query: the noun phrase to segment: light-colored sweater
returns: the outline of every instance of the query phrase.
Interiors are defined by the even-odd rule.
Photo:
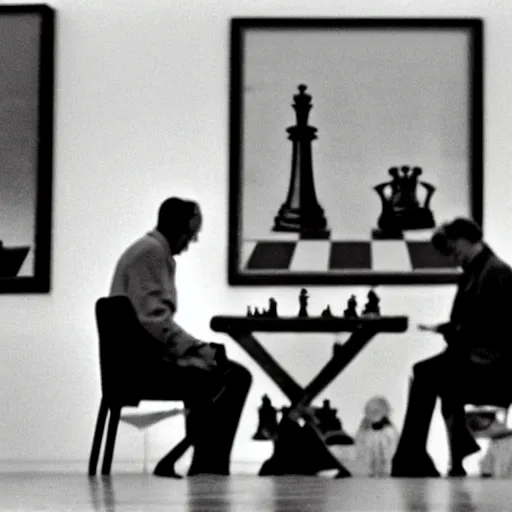
[[[110,290],[110,296],[122,295],[128,297],[132,303],[142,326],[157,340],[167,345],[169,354],[177,358],[182,357],[187,350],[201,342],[187,332],[175,322],[174,317],[177,310],[177,293],[175,283],[176,262],[171,252],[168,242],[157,229],[149,232],[130,246],[121,256],[116,266]]]

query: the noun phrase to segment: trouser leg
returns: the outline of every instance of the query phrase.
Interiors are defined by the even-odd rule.
[[[443,354],[442,354],[415,364],[413,368],[413,375],[410,383],[409,394],[406,412],[397,452],[410,453],[418,454],[426,451],[427,440],[430,426],[438,394],[438,390],[433,381],[439,377],[439,372],[442,365]]]
[[[415,364],[413,368],[413,376],[410,383],[409,394],[406,412],[398,447],[393,458],[392,471],[392,476],[410,477],[408,476],[437,477],[439,473],[427,452],[427,443],[430,426],[437,398],[439,394],[439,381],[440,373],[445,366],[447,356],[443,353]]]
[[[465,412],[464,389],[468,382],[468,378],[471,378],[471,372],[469,368],[459,365],[457,370],[453,369],[449,383],[440,391],[441,405],[441,410],[446,426],[452,468],[458,468],[462,467],[462,460],[469,454],[474,453],[480,449],[467,425]]]
[[[201,407],[199,411],[191,410],[189,425],[190,430],[194,433],[195,443],[194,455],[189,474],[196,474],[200,472],[209,472],[223,474],[229,474],[230,458],[234,440],[238,427],[243,408],[252,382],[252,377],[248,370],[238,363],[230,361],[222,379],[222,386],[213,399],[213,403],[205,407]]]

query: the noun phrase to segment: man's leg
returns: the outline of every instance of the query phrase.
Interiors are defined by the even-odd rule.
[[[207,460],[210,443],[204,432],[209,422],[213,393],[219,391],[221,383],[210,372],[194,367],[180,367],[166,361],[156,361],[151,367],[151,371],[147,373],[146,389],[151,390],[149,394],[155,396],[165,396],[168,392],[171,397],[183,400],[185,407],[189,412],[186,416],[186,434],[194,450],[194,456]],[[176,459],[173,448],[157,464],[154,473],[160,476],[176,476],[174,470]]]
[[[454,397],[449,395],[445,395],[441,397],[442,403],[442,412],[445,422],[447,431],[451,462],[451,466],[448,473],[449,476],[465,476],[466,474],[463,465],[463,459],[467,456],[481,450],[467,426],[463,401],[454,399]]]
[[[479,367],[468,362],[464,364],[459,361],[454,367],[446,384],[440,395],[441,401],[441,411],[446,424],[451,460],[451,465],[448,476],[466,476],[462,460],[467,456],[481,450],[467,425],[465,411],[465,397],[470,399],[473,394],[473,389],[479,390],[492,375],[485,367],[481,369]]]
[[[448,356],[445,351],[437,356],[421,361],[413,366],[413,377],[410,385],[408,403],[399,443],[393,459],[392,470],[392,476],[403,476],[432,477],[440,475],[428,454],[426,448],[430,425],[439,391],[439,385],[447,365]]]
[[[213,403],[207,414],[207,423],[200,428],[202,432],[199,442],[206,446],[198,446],[195,451],[193,460],[189,472],[189,476],[205,472],[228,475],[230,471],[230,458],[234,440],[238,427],[241,415],[252,381],[251,373],[243,366],[230,360],[222,377],[222,387],[213,399]],[[190,418],[192,429],[199,430],[193,426],[194,418],[193,413]],[[196,421],[201,421],[197,416]]]

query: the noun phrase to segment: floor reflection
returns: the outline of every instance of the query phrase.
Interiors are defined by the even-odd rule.
[[[90,501],[94,511],[97,512],[116,512],[116,502],[113,482],[111,476],[101,476],[99,477],[89,477],[89,487]]]
[[[233,499],[232,479],[221,476],[216,476],[212,475],[210,476],[193,477],[187,479],[187,503],[188,507],[185,512],[203,512],[207,511],[224,512],[234,512],[231,503]]]

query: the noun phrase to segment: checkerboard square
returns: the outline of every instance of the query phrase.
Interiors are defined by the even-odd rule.
[[[381,240],[381,241],[372,241],[372,269],[376,271],[401,272],[408,272],[412,270],[411,267],[410,257],[406,247],[406,243],[402,240]]]
[[[403,235],[405,240],[410,241],[430,241],[435,229],[424,229],[420,230],[412,230],[404,231]]]
[[[458,266],[448,258],[439,253],[432,245],[429,241],[408,241],[407,245],[413,270],[428,269],[439,269],[443,268],[448,269],[454,269]]]
[[[257,244],[252,253],[247,264],[247,269],[252,270],[260,270],[264,269],[269,270],[288,269],[294,253],[296,243],[292,241],[290,242],[285,241],[279,242],[273,242],[265,241]]]
[[[329,269],[371,269],[372,265],[371,256],[371,242],[346,241],[348,242],[332,242],[329,260]]]
[[[327,240],[301,240],[296,246],[290,267],[290,271],[305,272],[325,272],[328,265],[331,242]]]

